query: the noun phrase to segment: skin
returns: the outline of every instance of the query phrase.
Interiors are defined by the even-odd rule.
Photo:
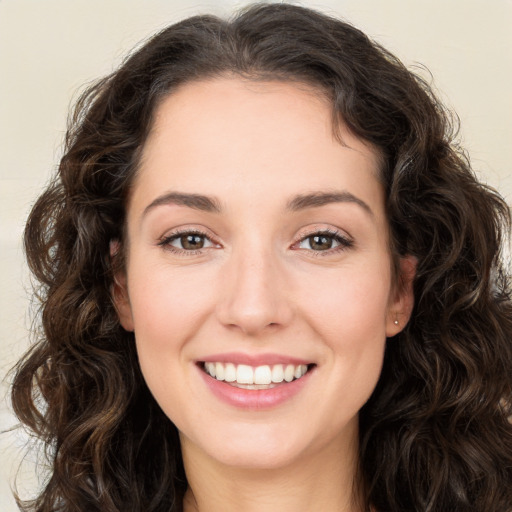
[[[399,265],[404,285],[398,289],[392,267],[383,187],[379,181],[379,152],[341,127],[342,144],[333,136],[330,105],[314,90],[304,85],[279,82],[254,82],[228,77],[186,84],[166,98],[158,108],[129,202],[127,216],[126,273],[119,275],[115,298],[122,326],[134,331],[141,368],[154,397],[179,430],[189,486],[185,501],[185,511],[359,511],[354,485],[357,481],[358,412],[372,393],[380,374],[386,339],[398,333],[407,323],[412,307],[413,259],[402,258]],[[209,355],[229,352],[300,357],[316,365],[299,393],[275,407],[249,410],[220,401],[205,384],[197,363]],[[339,193],[337,200],[290,209],[290,202],[299,195],[326,193]],[[206,211],[167,193],[207,195],[221,211]],[[177,233],[200,232],[200,250],[185,250]],[[327,250],[314,245],[311,235],[327,232]]]

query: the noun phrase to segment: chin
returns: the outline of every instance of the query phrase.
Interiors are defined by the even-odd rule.
[[[301,458],[295,450],[285,450],[277,448],[274,451],[267,446],[264,451],[257,448],[253,449],[237,450],[228,450],[221,453],[212,454],[218,462],[226,466],[235,467],[240,469],[253,470],[276,470],[291,466]]]
[[[292,465],[296,461],[301,459],[309,444],[306,440],[308,436],[304,434],[300,435],[291,433],[289,428],[275,430],[267,426],[248,425],[246,429],[242,424],[228,432],[224,429],[212,429],[207,436],[201,436],[203,442],[195,442],[189,438],[182,438],[182,447],[184,451],[202,452],[209,459],[222,465],[244,469],[262,470],[277,469]],[[214,435],[222,431],[222,436]]]

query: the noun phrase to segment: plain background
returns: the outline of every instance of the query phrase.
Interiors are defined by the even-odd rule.
[[[120,62],[123,56],[141,40],[178,19],[205,12],[227,15],[248,3],[226,0],[0,0],[0,398],[0,432],[17,424],[8,407],[9,378],[4,376],[28,346],[30,283],[20,244],[24,221],[32,203],[57,165],[61,152],[68,108],[86,83],[112,71]],[[425,64],[434,76],[435,87],[447,105],[459,114],[462,126],[460,137],[483,181],[499,189],[512,205],[512,94],[509,87],[512,82],[512,0],[319,0],[300,3],[349,20],[397,55],[409,66]],[[0,511],[13,512],[17,510],[10,489],[28,438],[20,431],[0,434]],[[20,490],[25,497],[37,488],[37,473],[34,469],[35,453],[31,452],[21,470]]]

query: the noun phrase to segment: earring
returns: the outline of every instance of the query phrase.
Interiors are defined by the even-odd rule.
[[[399,322],[397,318],[394,322],[395,325],[398,325],[399,323]]]

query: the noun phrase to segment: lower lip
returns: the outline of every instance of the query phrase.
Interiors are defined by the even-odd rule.
[[[252,410],[264,410],[276,407],[291,399],[298,394],[309,380],[311,372],[312,374],[314,369],[310,369],[304,376],[289,383],[285,382],[278,384],[274,388],[253,390],[235,387],[224,381],[220,381],[207,374],[203,369],[198,366],[198,370],[206,384],[216,397],[222,401],[234,407]]]

